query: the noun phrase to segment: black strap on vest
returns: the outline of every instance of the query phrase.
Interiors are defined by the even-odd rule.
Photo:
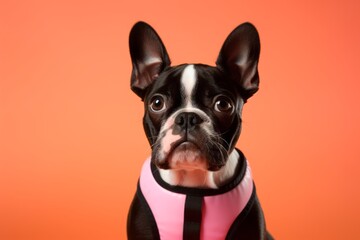
[[[200,238],[200,234],[202,215],[202,207],[203,197],[199,196],[191,196],[187,195],[186,197],[185,204],[184,217],[183,238],[185,240],[199,240]]]

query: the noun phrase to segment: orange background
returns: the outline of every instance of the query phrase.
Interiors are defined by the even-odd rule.
[[[360,2],[356,0],[336,1],[208,1],[204,2],[184,0],[180,1],[40,1],[1,1],[0,6],[0,240],[125,239],[126,214],[134,193],[141,165],[150,152],[142,127],[142,102],[129,90],[131,66],[128,48],[128,34],[135,21],[145,20],[155,28],[163,39],[174,64],[186,62],[198,62],[213,64],[223,42],[232,29],[244,21],[250,21],[256,25],[260,33],[262,48],[260,64],[261,90],[245,105],[243,133],[238,144],[251,162],[258,191],[267,219],[268,228],[277,239],[360,239],[360,143],[360,100],[359,96],[360,78]]]

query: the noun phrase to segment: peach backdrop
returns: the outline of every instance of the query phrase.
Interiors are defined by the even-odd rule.
[[[142,103],[129,89],[131,65],[128,50],[128,32],[137,20],[144,20],[153,25],[163,39],[174,64],[186,62],[199,62],[213,64],[223,42],[232,29],[244,21],[249,21],[256,25],[260,33],[262,45],[260,66],[261,90],[245,105],[243,133],[238,144],[251,162],[258,191],[266,215],[268,227],[277,239],[360,239],[360,143],[360,100],[359,96],[360,78],[360,2],[355,0],[335,1],[188,1],[37,1],[1,1],[0,6],[0,240],[125,239],[125,231],[127,210],[134,193],[142,161],[149,155],[150,150],[142,130]]]

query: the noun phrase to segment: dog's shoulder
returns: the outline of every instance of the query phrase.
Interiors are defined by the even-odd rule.
[[[129,240],[134,239],[151,240],[155,240],[160,239],[159,232],[153,215],[150,208],[143,195],[139,186],[131,204],[128,216],[127,223],[127,235]]]

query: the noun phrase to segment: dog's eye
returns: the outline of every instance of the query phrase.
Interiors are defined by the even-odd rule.
[[[214,103],[214,107],[215,111],[223,113],[232,113],[234,108],[233,103],[228,97],[221,95],[216,97]]]
[[[157,95],[153,96],[150,102],[149,106],[151,110],[152,111],[158,113],[164,111],[166,108],[165,100],[163,96],[161,95]]]

